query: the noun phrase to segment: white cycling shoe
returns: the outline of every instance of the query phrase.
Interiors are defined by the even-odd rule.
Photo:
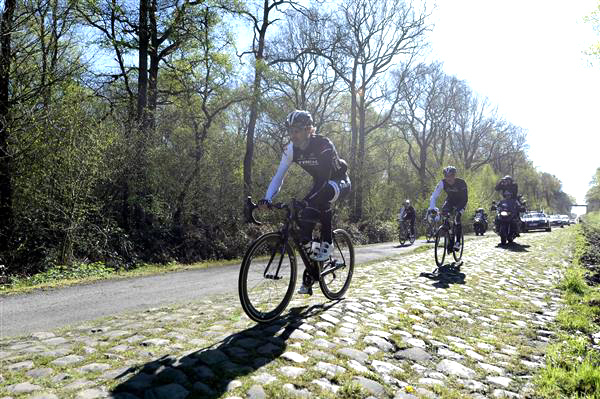
[[[311,285],[306,285],[303,283],[296,293],[300,294],[311,295],[313,294]]]
[[[318,255],[312,257],[313,260],[322,262],[323,261],[327,261],[333,253],[334,245],[325,241],[321,243],[320,249]]]

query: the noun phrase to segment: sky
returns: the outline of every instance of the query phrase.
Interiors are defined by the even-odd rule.
[[[596,8],[599,0],[573,0],[569,2],[554,0],[439,0],[433,16],[435,26],[431,35],[431,58],[444,62],[444,71],[468,82],[471,88],[492,101],[507,120],[526,129],[528,133],[529,157],[539,170],[553,174],[563,182],[563,191],[575,197],[582,204],[591,179],[600,164],[600,65],[591,66],[583,51],[600,39],[589,24],[583,23],[583,18]]]

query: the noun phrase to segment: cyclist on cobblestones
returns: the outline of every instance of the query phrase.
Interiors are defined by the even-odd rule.
[[[448,195],[442,207],[442,213],[446,214],[450,213],[452,209],[456,209],[455,220],[456,226],[454,248],[460,251],[460,237],[462,237],[462,232],[461,217],[465,210],[468,200],[468,191],[466,182],[462,179],[456,177],[457,171],[456,167],[452,166],[448,166],[443,169],[444,178],[439,182],[431,196],[430,201],[429,210],[435,209],[437,199],[443,190]]]
[[[258,204],[260,209],[264,209],[270,206],[272,199],[279,191],[288,168],[292,163],[296,163],[306,171],[313,179],[312,188],[303,200],[305,207],[300,211],[298,223],[301,231],[301,243],[313,261],[327,261],[333,252],[332,225],[332,204],[348,195],[351,185],[347,172],[347,165],[338,155],[334,144],[326,137],[315,134],[316,129],[313,125],[313,119],[309,112],[302,110],[295,110],[287,116],[285,124],[291,141],[284,151],[277,171],[270,183],[264,198]],[[312,252],[311,244],[312,232],[318,219],[321,223],[321,244],[318,251]],[[309,272],[305,270],[303,278],[303,284],[298,293],[307,294],[313,293],[311,287],[314,282]]]

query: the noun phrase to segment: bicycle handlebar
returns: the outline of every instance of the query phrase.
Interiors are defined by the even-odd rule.
[[[257,204],[253,203],[251,195],[246,198],[246,205],[245,203],[244,211],[247,223],[252,223],[258,225],[262,225],[262,222],[258,221],[255,217],[253,213],[256,208],[258,208]],[[268,206],[269,208],[284,209],[289,209],[288,205],[280,202],[281,203],[273,203]]]

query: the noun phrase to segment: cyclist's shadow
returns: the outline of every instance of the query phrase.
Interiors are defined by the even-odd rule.
[[[240,376],[249,374],[273,361],[286,352],[287,341],[291,336],[308,318],[316,316],[341,302],[333,301],[323,304],[291,308],[288,313],[270,323],[258,324],[233,334],[214,344],[180,357],[165,355],[140,366],[131,368],[114,379],[121,379],[127,375],[132,374],[127,380],[120,383],[111,391],[116,397],[128,398],[139,397],[187,397],[212,399],[220,397],[229,390],[234,388],[229,384]]]
[[[454,262],[452,263],[443,265],[434,270],[433,272],[427,273],[424,272],[420,273],[419,277],[425,277],[433,281],[434,281],[433,286],[437,288],[442,288],[446,289],[449,288],[450,284],[465,284],[465,274],[460,271],[460,267],[462,264],[462,262]]]

